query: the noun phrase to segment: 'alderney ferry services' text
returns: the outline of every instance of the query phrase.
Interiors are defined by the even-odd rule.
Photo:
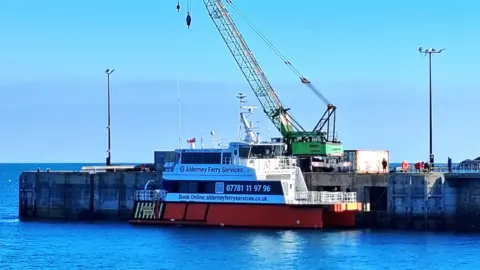
[[[214,174],[231,173],[241,173],[245,172],[244,168],[240,167],[203,167],[185,166],[181,166],[180,168],[180,172],[197,173],[210,173]]]

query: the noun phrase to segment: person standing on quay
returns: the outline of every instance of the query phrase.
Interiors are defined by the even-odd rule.
[[[388,164],[388,163],[385,158],[383,158],[382,163],[383,172],[386,172]]]
[[[448,159],[448,163],[447,161],[448,167],[448,172],[451,173],[452,173],[452,160],[449,156]]]

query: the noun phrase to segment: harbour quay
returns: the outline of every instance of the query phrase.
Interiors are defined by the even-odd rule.
[[[155,184],[162,176],[155,172],[135,171],[119,172],[51,171],[49,172],[24,172],[20,175],[19,184],[19,219],[24,220],[57,220],[76,221],[99,220],[124,221],[131,218],[134,201],[134,190],[143,189],[147,184]]]
[[[19,180],[19,219],[24,220],[61,220],[76,221],[99,220],[127,221],[131,218],[135,202],[134,198],[136,190],[159,187],[161,183],[163,167],[166,162],[173,162],[176,157],[175,151],[154,151],[154,163],[146,169],[139,166],[101,166],[83,167],[81,171],[34,171],[21,173]]]
[[[453,171],[452,173],[431,172],[421,173],[396,173],[390,174],[388,181],[388,226],[393,228],[406,229],[453,229],[465,231],[480,231],[480,172],[457,172]]]
[[[427,229],[431,230],[444,229],[480,230],[480,172],[472,171],[455,171],[451,173],[441,172],[403,172],[375,173],[337,172],[312,172],[304,173],[304,179],[310,191],[335,191],[356,192],[357,201],[363,205],[357,216],[358,226],[365,228],[380,227],[402,229]],[[78,171],[42,171],[22,172],[19,181],[19,205],[18,212],[21,220],[63,220],[74,221],[97,220],[125,221],[131,219],[135,201],[135,191],[150,188],[161,187],[163,165],[174,159],[174,154],[156,153],[152,170],[123,170],[114,166],[107,170],[95,168]]]
[[[98,168],[88,169],[84,171],[39,171],[23,172],[19,177],[19,218],[25,220],[67,220],[71,221],[94,220],[107,220],[124,221],[131,218],[135,200],[134,191],[161,185],[163,163],[167,160],[158,158],[155,167],[157,171],[103,171]],[[389,174],[383,174],[327,173],[305,173],[305,179],[310,190],[315,191],[347,190],[356,191],[358,200],[364,203],[363,209],[370,211],[378,208],[370,209],[371,201],[375,202],[383,212],[387,209],[386,197],[386,185]]]
[[[41,171],[24,172],[20,175],[19,184],[19,217],[23,220],[66,220],[70,221],[95,220],[106,220],[125,221],[131,218],[135,200],[134,191],[161,185],[162,169],[165,159],[161,159],[156,167],[157,171],[102,171],[98,169],[82,171]],[[377,210],[386,211],[387,207],[386,198],[386,189],[388,174],[383,174],[327,173],[305,173],[305,179],[310,190],[315,191],[350,190],[357,193],[358,202],[363,202],[363,210],[373,211]],[[375,206],[371,207],[371,201],[376,202]]]

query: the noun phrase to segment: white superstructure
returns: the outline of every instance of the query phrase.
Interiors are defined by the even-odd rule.
[[[255,184],[270,181],[280,182],[283,191],[282,200],[276,200],[276,203],[297,204],[325,204],[348,203],[356,202],[356,192],[313,192],[308,190],[301,170],[297,165],[297,158],[292,156],[285,156],[286,144],[272,140],[271,142],[260,142],[258,133],[253,128],[252,124],[246,118],[244,109],[250,107],[244,107],[242,102],[240,117],[245,135],[244,141],[230,142],[227,147],[206,149],[176,149],[176,162],[165,163],[163,177],[164,181],[211,181],[224,183],[228,185],[228,181],[243,182]],[[250,115],[254,110],[247,110]]]

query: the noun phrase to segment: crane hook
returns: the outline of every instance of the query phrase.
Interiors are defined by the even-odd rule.
[[[176,8],[178,13],[180,10],[180,4],[179,0],[178,0]]]
[[[187,27],[188,29],[190,27],[191,23],[191,17],[189,13],[187,13],[186,21]]]

